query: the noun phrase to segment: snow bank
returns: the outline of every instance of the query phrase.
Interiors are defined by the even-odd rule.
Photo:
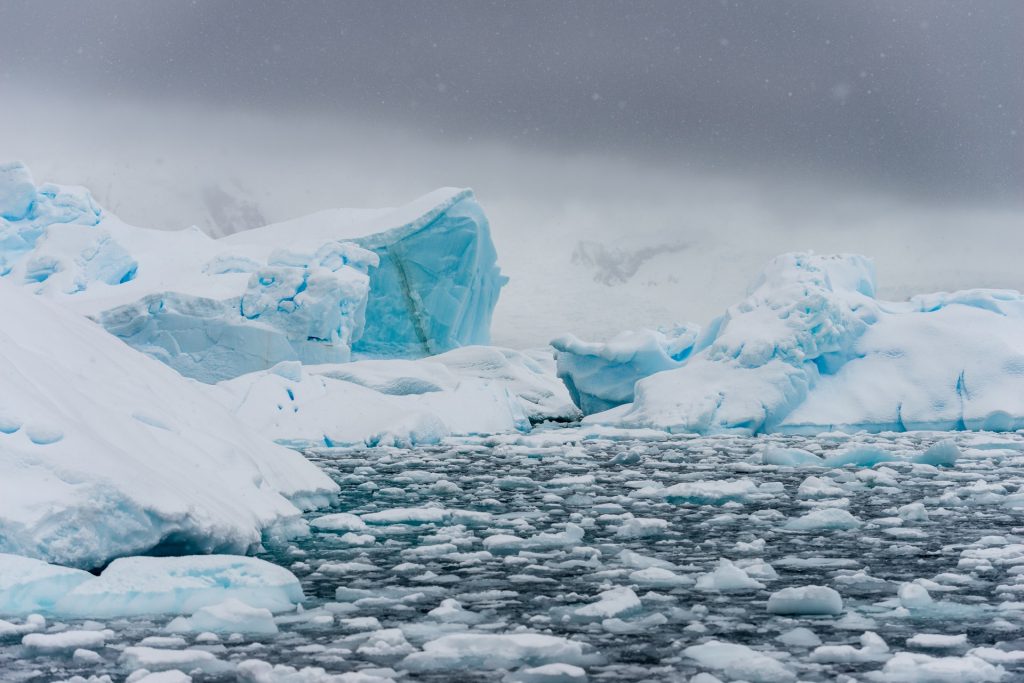
[[[585,418],[586,423],[631,428],[653,428],[676,432],[755,434],[765,432],[810,433],[832,430],[984,429],[1000,431],[1024,428],[1024,295],[1005,290],[974,290],[918,296],[903,304],[876,300],[873,265],[867,258],[855,255],[820,256],[798,252],[773,259],[755,283],[748,297],[711,323],[678,368],[665,370],[636,381],[633,402]]]
[[[357,339],[362,353],[421,355],[488,341],[490,317],[505,278],[499,272],[486,218],[469,190],[442,189],[398,210],[328,212],[215,240],[195,228],[172,232],[131,227],[96,206],[87,190],[47,185],[36,187],[23,164],[0,166],[0,274],[97,320],[119,338],[190,376],[210,383],[267,368],[283,360],[322,363],[348,361]]]
[[[211,393],[256,432],[283,443],[294,445],[409,445],[435,443],[445,436],[524,431],[533,423],[549,420],[568,420],[579,416],[564,386],[539,363],[524,353],[491,347],[466,347],[421,360],[368,360],[332,365],[304,366],[292,362],[218,384]]]
[[[206,394],[202,386],[128,347],[90,321],[4,281],[0,281],[0,306],[11,323],[0,330],[0,376],[4,377],[0,415],[0,550],[76,567],[100,567],[114,557],[155,551],[244,553],[259,544],[264,529],[287,522],[297,523],[298,508],[325,501],[337,486],[300,455],[259,438]]]

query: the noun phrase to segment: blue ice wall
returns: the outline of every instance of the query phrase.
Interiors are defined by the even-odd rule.
[[[440,353],[460,346],[489,343],[491,319],[501,288],[508,280],[500,272],[487,218],[471,192],[467,190],[456,195],[447,207],[422,225],[418,222],[353,241],[375,252],[380,258],[380,266],[370,271],[370,292],[363,334],[352,349],[365,356],[420,356]]]

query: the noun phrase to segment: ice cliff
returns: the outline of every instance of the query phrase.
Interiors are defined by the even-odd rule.
[[[395,210],[333,210],[215,240],[194,228],[173,233],[130,226],[99,208],[86,190],[48,184],[37,187],[23,164],[0,165],[0,274],[96,320],[128,344],[203,382],[214,382],[265,369],[285,360],[329,364],[348,361],[354,349],[366,355],[422,356],[489,341],[490,317],[505,279],[499,272],[487,221],[470,190],[443,189]]]
[[[1008,430],[1024,428],[1024,299],[1018,291],[976,290],[918,296],[904,303],[876,299],[873,263],[858,255],[823,256],[801,253],[782,255],[771,261],[755,282],[748,296],[708,326],[678,367],[655,372],[635,381],[633,401],[586,417],[588,423],[628,427],[648,427],[677,432],[712,433],[815,432],[831,430],[987,429]],[[615,385],[621,376],[642,374],[606,353],[590,353],[603,361],[586,376],[566,370],[571,382],[585,381],[603,387]],[[560,345],[578,355],[580,343]]]
[[[258,546],[266,529],[301,531],[300,509],[326,502],[337,486],[302,456],[259,437],[208,395],[209,389],[125,345],[96,324],[41,297],[34,297],[8,280],[0,279],[0,306],[8,323],[0,331],[0,376],[4,381],[0,400],[0,551],[83,568],[100,567],[114,557],[141,553],[246,552]]]

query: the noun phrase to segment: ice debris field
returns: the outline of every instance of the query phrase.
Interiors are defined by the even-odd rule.
[[[950,683],[1024,680],[1024,297],[1015,291],[982,289],[878,300],[874,267],[866,256],[799,253],[779,255],[754,277],[747,297],[705,325],[667,322],[658,330],[615,331],[607,341],[586,341],[567,333],[540,350],[489,346],[490,321],[504,281],[483,211],[470,190],[442,189],[398,209],[328,211],[214,240],[196,229],[166,232],[127,225],[95,203],[87,189],[36,182],[23,164],[2,163],[0,172],[0,483],[0,680],[277,682],[492,681],[535,683],[598,681],[775,682],[801,681]]]
[[[1012,681],[1024,676],[1024,617],[1023,438],[1017,435],[923,433],[896,437],[668,437],[626,440],[571,430],[539,430],[528,436],[464,437],[439,447],[315,449],[309,455],[342,489],[333,507],[305,515],[311,533],[291,541],[268,542],[258,557],[129,558],[116,560],[97,575],[8,555],[0,557],[0,671],[15,680],[130,675],[130,681],[173,669],[201,680],[286,681],[698,681],[918,681],[939,682]],[[793,462],[798,452],[819,462]]]

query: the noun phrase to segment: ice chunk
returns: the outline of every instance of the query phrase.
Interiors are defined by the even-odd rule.
[[[920,633],[906,639],[906,646],[922,649],[939,650],[964,648],[968,645],[967,634],[948,635]]]
[[[7,325],[0,340],[0,376],[4,376],[4,397],[0,397],[0,414],[25,426],[10,434],[2,434],[4,457],[0,459],[0,550],[81,568],[101,567],[114,557],[149,552],[245,552],[258,546],[266,529],[283,524],[299,524],[300,508],[328,502],[337,485],[299,454],[256,436],[194,382],[185,379],[167,367],[131,349],[88,320],[0,279],[0,308],[18,325]]]
[[[847,511],[840,508],[834,508],[830,507],[811,511],[797,518],[791,519],[785,524],[785,528],[794,531],[806,531],[847,530],[859,528],[863,523]]]
[[[64,595],[79,584],[93,579],[92,575],[85,571],[49,564],[42,561],[9,554],[0,554],[0,615],[24,615],[39,611],[48,611]]]
[[[928,655],[902,652],[892,657],[873,679],[882,683],[988,683],[1002,680],[1007,672],[1000,666],[995,666],[972,654],[961,657],[933,657]]]
[[[771,594],[767,604],[768,612],[774,614],[801,615],[837,615],[841,613],[843,608],[842,599],[838,592],[826,586],[808,585],[784,588]]]
[[[602,592],[596,601],[573,611],[576,616],[588,619],[600,619],[631,616],[639,612],[642,608],[641,602],[633,590],[627,587],[617,587]]]
[[[509,683],[582,683],[587,680],[586,671],[582,668],[571,664],[556,663],[533,667],[528,667],[509,675],[505,680]]]
[[[572,335],[561,336],[550,343],[556,350],[558,375],[565,383],[576,405],[587,415],[633,401],[635,381],[662,371],[678,367],[691,351],[699,331],[695,326],[683,326],[665,331],[642,330],[634,332],[622,332],[604,344],[583,342]]]
[[[31,633],[24,636],[21,644],[33,653],[50,654],[65,651],[70,651],[80,648],[94,649],[103,647],[106,640],[106,634],[101,631],[77,630],[69,630],[55,633]]]
[[[256,558],[239,556],[211,555],[160,558],[152,557],[131,557],[114,560],[97,578],[78,585],[59,600],[53,609],[54,613],[70,616],[99,618],[160,614],[191,614],[202,608],[233,600],[240,601],[253,608],[262,608],[275,612],[290,610],[304,598],[297,578],[287,569]],[[227,608],[207,615],[227,614]]]
[[[171,621],[166,630],[172,632],[195,632],[242,633],[264,635],[271,635],[279,632],[269,608],[253,607],[235,598],[231,598],[221,603],[200,608],[190,617],[179,617]]]
[[[821,639],[812,631],[804,627],[797,627],[778,635],[775,639],[788,646],[809,648],[815,647],[821,644]]]
[[[591,647],[584,643],[555,636],[533,633],[491,634],[483,633],[462,633],[446,635],[423,644],[423,651],[410,654],[401,663],[402,668],[417,672],[441,671],[459,669],[509,669],[522,666],[533,667],[553,663],[564,663],[578,666],[596,662],[597,658]]]
[[[765,448],[763,452],[762,459],[763,464],[790,467],[795,467],[819,465],[823,464],[822,458],[814,454],[799,448],[785,448],[769,444]]]
[[[765,585],[749,576],[746,572],[727,559],[721,558],[715,570],[709,573],[703,574],[698,577],[696,583],[696,589],[706,591],[735,592],[758,590],[763,589]]]
[[[688,647],[683,650],[684,655],[694,660],[701,666],[721,672],[732,679],[749,681],[753,683],[786,683],[797,680],[795,674],[776,659],[743,645],[714,640],[705,643]]]
[[[150,672],[173,670],[198,671],[209,674],[221,674],[232,669],[232,665],[219,659],[213,654],[205,650],[194,649],[178,650],[168,650],[137,646],[126,648],[120,658],[120,662],[129,669],[145,669]]]
[[[825,645],[815,648],[810,657],[812,661],[823,663],[857,663],[889,659],[889,647],[882,638],[875,633],[869,631],[862,634],[860,639],[861,647],[857,648],[850,645]]]

